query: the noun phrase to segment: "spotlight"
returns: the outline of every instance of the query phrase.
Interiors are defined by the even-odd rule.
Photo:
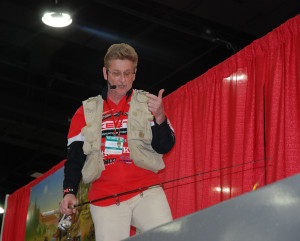
[[[72,19],[70,15],[66,12],[65,12],[61,9],[57,8],[57,0],[55,0],[55,6],[54,11],[49,11],[44,14],[42,18],[43,23],[49,26],[58,28],[63,27],[69,26],[72,22]]]

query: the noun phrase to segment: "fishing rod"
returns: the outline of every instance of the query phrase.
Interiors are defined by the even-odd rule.
[[[116,204],[119,205],[119,202],[118,197],[124,195],[132,193],[139,191],[143,191],[143,190],[156,187],[161,186],[165,184],[185,179],[210,173],[214,172],[218,172],[227,169],[240,166],[258,162],[267,160],[272,158],[267,158],[263,159],[255,160],[254,161],[238,164],[222,168],[212,170],[187,176],[182,177],[162,182],[147,186],[142,187],[124,192],[115,194],[101,198],[76,204],[69,205],[69,208],[72,209],[85,205],[94,203],[100,201],[112,198],[117,198]],[[42,213],[42,216],[48,216],[54,214],[58,214],[60,213],[59,209],[55,209],[57,210],[53,210]]]

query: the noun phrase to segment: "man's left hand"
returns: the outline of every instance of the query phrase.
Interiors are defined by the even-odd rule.
[[[161,89],[158,94],[158,96],[151,94],[146,94],[147,98],[148,96],[148,100],[147,102],[149,111],[152,112],[155,118],[157,124],[160,124],[164,122],[166,118],[164,111],[164,109],[162,100],[163,92],[166,90],[162,89]]]

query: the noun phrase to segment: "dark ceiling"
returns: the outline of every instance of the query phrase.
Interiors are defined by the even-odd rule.
[[[47,6],[54,4],[54,0],[0,0],[0,79],[1,83],[0,120],[2,163],[4,164],[0,170],[0,201],[3,206],[5,194],[10,194],[35,179],[29,175],[35,172],[44,173],[66,157],[66,138],[71,117],[83,100],[89,97],[98,95],[105,84],[101,75],[104,55],[107,49],[112,43],[125,42],[134,46],[139,55],[139,63],[135,87],[157,93],[162,88],[166,89],[166,96],[187,82],[195,78],[249,44],[254,40],[263,36],[300,12],[300,0],[293,0],[169,0],[93,0],[80,0],[58,1],[59,5],[67,7],[73,16],[73,24],[67,28],[56,29],[45,26],[40,19]]]

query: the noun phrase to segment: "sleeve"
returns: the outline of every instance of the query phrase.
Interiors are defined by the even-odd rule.
[[[81,133],[81,129],[86,125],[84,117],[83,107],[81,106],[76,112],[73,117],[71,123],[68,135],[68,139],[67,160],[64,166],[64,178],[63,185],[64,195],[71,193],[76,195],[78,190],[78,186],[82,176],[81,171],[85,161],[86,157],[83,151],[83,143],[84,139]]]
[[[78,141],[74,141],[69,147],[68,145],[68,152],[67,161],[65,162],[64,173],[64,178],[63,185],[64,195],[70,193],[74,194],[76,195],[78,190],[78,186],[82,176],[81,171],[83,167],[86,157],[86,156],[83,152],[82,145],[83,147],[83,142]]]
[[[155,119],[154,117],[154,122],[155,124],[151,127],[153,136],[151,144],[153,149],[158,153],[161,154],[165,154],[169,152],[171,150],[175,143],[175,136],[174,131],[168,119],[167,119],[162,123],[160,125],[156,123]]]

